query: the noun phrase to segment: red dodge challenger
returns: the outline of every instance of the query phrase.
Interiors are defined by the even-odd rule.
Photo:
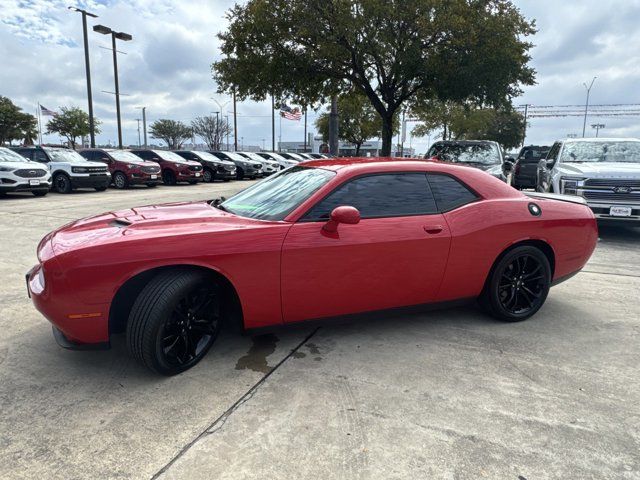
[[[108,347],[111,334],[125,332],[130,353],[153,371],[168,375],[185,371],[202,359],[215,340],[223,321],[248,329],[397,308],[475,299],[493,316],[504,321],[522,321],[540,310],[551,287],[577,273],[591,256],[597,241],[597,224],[591,211],[581,200],[560,196],[521,193],[479,169],[422,160],[334,159],[302,163],[274,175],[226,200],[149,206],[107,213],[73,222],[47,235],[38,246],[39,263],[27,275],[28,291],[37,309],[53,324],[54,337],[64,347],[80,349]]]

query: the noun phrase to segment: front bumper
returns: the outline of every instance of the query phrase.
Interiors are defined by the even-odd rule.
[[[190,181],[188,182],[197,181],[202,181],[203,179],[202,171],[197,171],[185,170],[177,172],[177,181]]]
[[[39,183],[36,185],[32,185],[28,182],[4,183],[6,182],[0,183],[0,192],[24,192],[41,191],[43,190],[48,191],[51,186],[51,182],[47,181],[39,180]]]
[[[26,274],[27,292],[37,310],[54,326],[54,336],[60,345],[65,348],[82,349],[102,349],[109,345],[108,321],[110,304],[84,304],[77,299],[76,294],[67,288],[64,279],[56,278],[58,275],[47,274],[46,269],[49,262],[55,262],[54,258],[43,264],[36,265]],[[39,275],[43,268],[45,269],[43,275]]]
[[[620,204],[610,204],[586,202],[593,212],[597,220],[601,221],[614,222],[627,223],[640,222],[640,205],[636,204],[628,204],[624,205]],[[610,210],[612,206],[619,206],[630,207],[632,212],[630,216],[615,216],[610,214]]]
[[[129,185],[149,184],[158,184],[162,183],[162,176],[160,170],[157,173],[133,172],[128,175]]]
[[[104,174],[75,174],[70,177],[72,188],[106,188],[110,185],[111,181],[111,175],[108,173]]]

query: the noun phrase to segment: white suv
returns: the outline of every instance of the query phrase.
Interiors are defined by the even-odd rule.
[[[0,147],[0,195],[9,192],[30,192],[36,196],[43,196],[47,194],[51,185],[51,176],[47,169],[36,163],[25,159],[24,157],[7,148]]]
[[[630,138],[583,138],[558,141],[553,145],[545,160],[541,160],[538,165],[537,188],[538,192],[550,192],[558,194],[577,195],[583,197],[598,219],[624,221],[640,221],[640,139]]]
[[[53,189],[59,193],[68,193],[77,188],[92,188],[98,191],[105,191],[111,182],[111,176],[105,163],[88,161],[75,151],[66,148],[44,147],[18,147],[13,149],[27,159],[47,165],[52,177]]]

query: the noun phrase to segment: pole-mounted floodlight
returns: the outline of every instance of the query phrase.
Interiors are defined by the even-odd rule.
[[[118,77],[117,60],[116,39],[124,41],[128,41],[132,40],[132,35],[124,32],[116,32],[107,26],[101,25],[97,25],[92,28],[95,32],[107,35],[111,33],[112,41],[113,62],[114,68],[115,91],[118,134],[118,147],[122,149],[122,130],[121,123],[119,82]]]
[[[95,146],[95,129],[93,112],[92,93],[91,85],[90,66],[88,45],[87,24],[87,17],[96,18],[99,16],[76,7],[69,6],[68,9],[75,12],[81,13],[82,17],[84,50],[85,56],[85,63],[87,88],[89,123],[90,137],[90,144],[93,149]]]

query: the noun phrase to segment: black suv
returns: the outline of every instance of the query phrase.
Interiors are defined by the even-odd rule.
[[[550,146],[539,146],[532,145],[523,147],[517,157],[514,169],[514,186],[519,189],[526,188],[536,188],[537,184],[537,171],[540,160],[545,159],[550,149]]]
[[[203,167],[203,178],[204,182],[212,182],[215,180],[219,180],[228,181],[236,178],[236,167],[234,163],[230,161],[221,159],[208,152],[202,151],[175,150],[174,152],[183,158],[201,163]]]

